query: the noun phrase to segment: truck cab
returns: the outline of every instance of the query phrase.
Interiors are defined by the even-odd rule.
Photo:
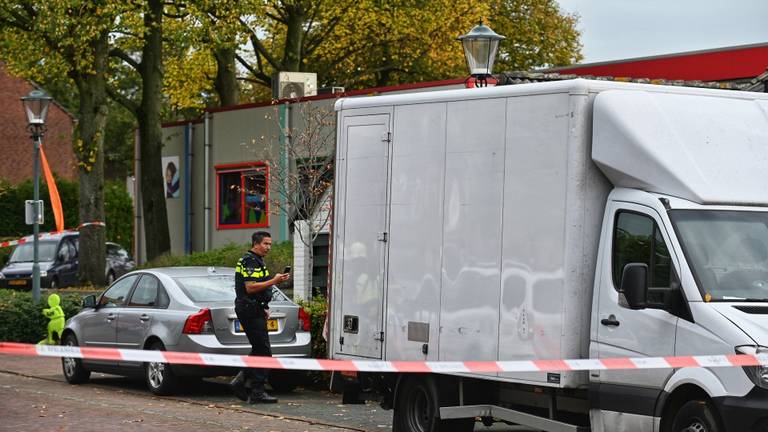
[[[768,295],[768,215],[764,207],[703,205],[675,197],[622,188],[611,191],[606,205],[592,310],[590,358],[630,357],[654,357],[742,353],[753,354],[763,349],[768,321],[768,307],[764,304]],[[683,423],[695,430],[761,430],[768,422],[764,408],[768,402],[767,384],[759,367],[691,368],[674,369],[616,370],[590,371],[590,385],[594,395],[592,430],[609,431],[627,428],[640,431],[675,430]]]

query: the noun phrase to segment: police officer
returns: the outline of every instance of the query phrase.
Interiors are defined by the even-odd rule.
[[[235,283],[236,297],[235,304],[235,311],[252,347],[250,355],[255,356],[271,356],[271,351],[267,326],[267,321],[269,317],[269,302],[272,296],[272,286],[289,279],[290,274],[278,274],[271,278],[263,260],[272,247],[271,235],[267,232],[259,231],[252,234],[252,247],[238,262],[236,266]],[[232,380],[231,385],[234,393],[239,399],[252,403],[276,403],[277,399],[267,394],[264,389],[267,379],[268,369],[247,368],[242,371]]]

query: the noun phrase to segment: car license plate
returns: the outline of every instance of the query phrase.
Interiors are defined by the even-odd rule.
[[[9,281],[9,285],[26,285],[27,283],[27,281],[23,279],[20,279],[16,280],[11,280]]]
[[[267,331],[272,332],[278,331],[278,319],[267,319]],[[235,333],[244,333],[244,330],[239,320],[240,319],[234,319],[234,329]]]

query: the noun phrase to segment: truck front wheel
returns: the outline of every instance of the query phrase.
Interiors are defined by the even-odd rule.
[[[673,420],[671,432],[720,432],[724,430],[719,425],[714,408],[710,402],[703,400],[694,400],[686,403],[680,407]]]
[[[393,432],[463,432],[472,431],[474,427],[474,419],[441,420],[439,416],[440,403],[436,383],[432,377],[423,375],[404,377],[398,389],[394,406]]]

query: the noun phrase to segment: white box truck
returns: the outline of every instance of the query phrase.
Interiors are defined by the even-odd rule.
[[[763,352],[768,346],[768,94],[596,81],[570,81],[338,100],[338,119],[329,354],[336,359],[467,361],[677,356]],[[384,407],[394,407],[394,432],[470,431],[476,419],[517,423],[548,431],[768,431],[768,370],[761,367],[683,368],[551,373],[426,374],[360,373],[354,378],[334,376],[333,385],[345,384],[367,396],[378,395]]]

